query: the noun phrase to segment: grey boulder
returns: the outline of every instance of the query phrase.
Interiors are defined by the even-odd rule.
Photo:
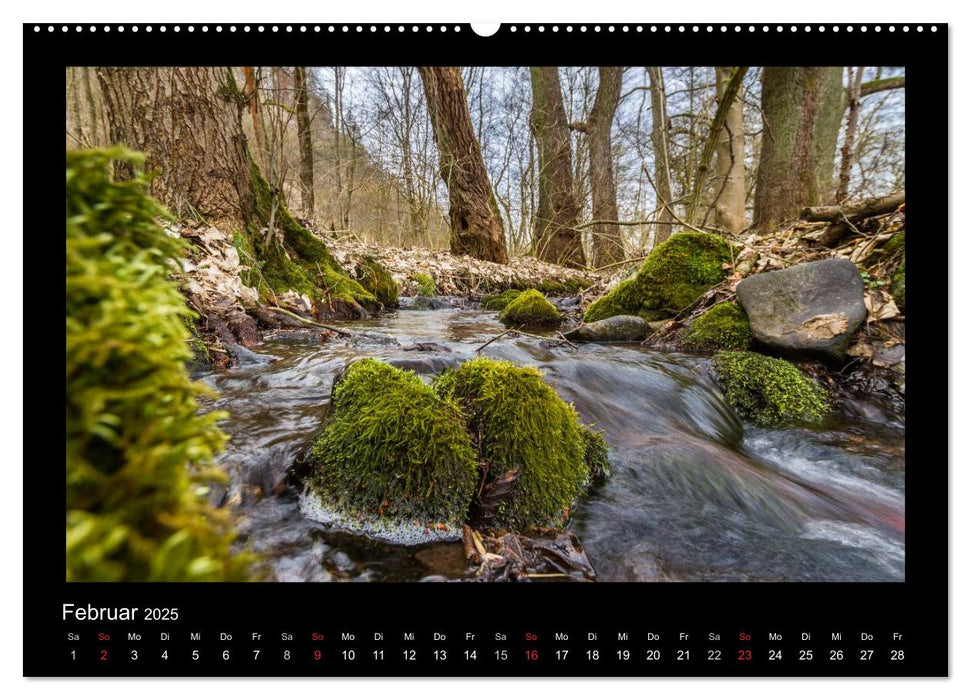
[[[749,319],[753,335],[760,343],[785,353],[814,355],[838,360],[843,356],[854,333],[866,317],[863,280],[856,266],[847,259],[832,258],[793,266],[788,269],[757,274],[738,282],[736,294]]]

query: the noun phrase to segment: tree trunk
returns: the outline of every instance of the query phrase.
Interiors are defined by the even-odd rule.
[[[849,77],[848,102],[849,109],[847,119],[843,145],[841,151],[840,169],[837,188],[834,200],[835,205],[843,202],[848,198],[851,173],[855,155],[854,149],[858,124],[862,87],[863,67],[857,67],[856,69],[848,68]]]
[[[451,251],[455,254],[466,254],[479,259],[501,263],[508,261],[501,217],[488,178],[482,154],[474,133],[459,69],[455,67],[420,67],[419,71],[424,85],[433,132],[439,153],[440,173],[447,186],[449,195],[449,216],[451,232]]]
[[[375,298],[346,275],[320,238],[294,220],[280,200],[278,191],[268,183],[249,154],[240,119],[248,98],[238,89],[230,68],[138,68],[100,68],[98,72],[106,107],[111,141],[145,153],[147,169],[159,172],[152,182],[152,194],[179,217],[200,216],[217,228],[242,235],[261,263],[259,277],[249,283],[258,284],[264,298],[276,305],[277,295],[292,289],[311,296],[318,316],[364,316],[364,307],[376,308]],[[123,179],[131,175],[131,168],[116,167],[116,177]]]
[[[743,101],[737,91],[731,97],[731,103],[728,107],[724,125],[720,130],[715,150],[717,178],[715,184],[717,193],[714,202],[715,224],[735,234],[745,228],[746,222],[745,212],[746,198],[744,150],[744,126]],[[730,68],[716,67],[716,79],[719,99],[724,101],[732,73]]]
[[[263,137],[261,125],[259,117],[259,101],[258,88],[255,77],[254,69],[251,67],[244,67],[244,88],[250,111],[254,135],[256,141],[258,154],[262,157],[263,149]]]
[[[313,220],[314,214],[314,159],[312,141],[311,119],[309,113],[309,94],[307,84],[307,69],[303,67],[294,67],[294,79],[296,91],[295,105],[297,114],[298,136],[300,151],[300,174],[302,198],[302,206],[307,217]]]
[[[229,69],[213,67],[202,68],[104,67],[97,70],[109,120],[109,140],[147,154],[147,170],[158,172],[151,185],[151,193],[179,217],[199,215],[214,226],[227,225],[230,230],[241,228],[254,212],[245,139],[240,123],[239,106],[225,86]],[[130,164],[118,163],[115,176],[125,180],[132,175]]]
[[[765,67],[762,78],[762,106],[765,122],[756,184],[754,226],[766,230],[794,217],[802,207],[821,204],[828,201],[832,195],[836,145],[844,106],[844,92],[841,67]]]
[[[613,167],[611,144],[611,130],[615,113],[619,105],[623,67],[599,67],[599,84],[587,124],[587,138],[590,157],[590,177],[593,221],[618,221],[617,193]],[[593,267],[600,267],[623,260],[625,256],[619,225],[608,223],[597,225],[591,228],[593,236],[591,254]]]
[[[654,246],[660,244],[670,236],[675,218],[673,212],[673,197],[671,188],[670,155],[667,136],[668,122],[666,107],[666,97],[662,71],[661,67],[649,67],[652,116],[652,128],[651,137],[654,154],[655,173],[654,182],[656,190],[658,214],[658,223],[655,229]]]
[[[575,196],[572,168],[571,136],[567,122],[557,67],[532,67],[530,71],[533,100],[530,121],[539,156],[539,198],[538,211],[534,219],[533,247],[538,258],[553,263],[583,267],[585,262],[581,233],[576,228],[579,211]]]

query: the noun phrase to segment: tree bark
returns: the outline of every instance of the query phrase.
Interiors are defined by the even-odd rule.
[[[466,254],[479,259],[501,263],[508,262],[501,216],[494,197],[478,142],[475,137],[459,69],[455,67],[419,67],[426,95],[430,119],[439,154],[440,173],[448,189],[451,236],[451,251],[457,255]]]
[[[623,67],[599,67],[599,84],[587,124],[587,139],[590,156],[590,178],[592,202],[592,216],[593,220],[612,221],[618,220],[617,193],[611,147],[611,128],[619,102],[623,72]],[[597,268],[623,260],[625,256],[620,227],[614,224],[602,224],[592,228],[593,239],[591,249],[592,266]]]
[[[579,211],[575,195],[572,167],[571,137],[564,107],[557,67],[532,67],[530,71],[533,102],[530,117],[530,124],[537,145],[539,168],[539,201],[533,229],[533,245],[536,256],[543,261],[580,267],[586,265],[581,233],[576,228]]]
[[[305,215],[312,219],[314,215],[314,160],[312,140],[311,118],[309,112],[309,95],[307,83],[307,67],[294,67],[294,79],[296,91],[295,105],[297,114],[298,136],[300,151],[300,175],[302,199],[302,205]]]
[[[766,230],[794,217],[802,207],[816,205],[829,201],[832,193],[836,146],[845,100],[841,67],[765,67],[762,78],[762,106],[765,122],[756,184],[754,226]]]
[[[745,147],[743,101],[740,96],[742,72],[736,85],[732,79],[733,75],[730,68],[716,67],[716,80],[720,103],[730,99],[724,124],[720,130],[715,147],[716,169],[717,178],[715,182],[716,196],[713,202],[716,224],[732,233],[737,233],[746,227],[746,197],[744,151]]]
[[[673,211],[673,197],[671,188],[670,155],[667,136],[668,122],[666,107],[666,97],[662,71],[661,67],[649,67],[652,117],[652,126],[651,137],[654,156],[656,193],[658,200],[658,222],[655,229],[654,246],[660,244],[670,236],[675,219]]]
[[[234,93],[226,87],[229,68],[201,68],[105,67],[97,70],[109,120],[109,140],[147,154],[147,169],[158,173],[151,183],[151,193],[179,217],[199,215],[215,226],[227,225],[230,230],[241,228],[252,215],[254,209],[245,139],[240,123],[240,107]],[[132,175],[130,164],[118,163],[115,177],[126,179]]]

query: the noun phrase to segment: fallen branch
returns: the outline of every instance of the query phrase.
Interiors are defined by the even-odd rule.
[[[343,329],[342,329],[308,319],[286,309],[279,307],[266,307],[268,310],[280,313],[299,321],[307,325],[319,327],[344,336],[351,337],[355,337],[359,334]]]
[[[534,334],[518,329],[507,329],[507,330],[493,337],[483,344],[475,349],[476,354],[492,343],[508,335],[519,335],[545,341],[551,341],[556,339],[545,336]],[[559,339],[553,347],[558,347],[565,344],[574,350],[578,350],[578,346],[570,341],[557,330],[557,335]]]
[[[843,206],[830,206],[808,207],[801,212],[800,216],[803,220],[816,222],[823,221],[833,223],[866,218],[892,213],[905,202],[905,194],[901,192],[885,196],[871,198],[857,202],[849,203]]]

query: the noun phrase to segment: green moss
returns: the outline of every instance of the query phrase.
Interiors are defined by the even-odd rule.
[[[536,289],[544,294],[553,296],[575,294],[589,287],[594,283],[591,279],[583,277],[572,277],[561,281],[557,280],[542,280],[536,285]]]
[[[503,310],[522,293],[522,290],[514,289],[509,289],[498,295],[487,295],[482,298],[480,307],[484,310],[499,311]]]
[[[740,307],[727,301],[714,306],[691,324],[682,341],[686,347],[702,349],[735,350],[743,350],[748,348],[752,339],[751,330],[747,315]]]
[[[526,290],[518,295],[500,312],[499,319],[502,323],[508,326],[554,326],[559,324],[563,316],[538,290]]]
[[[418,273],[413,277],[418,286],[417,293],[418,297],[432,297],[437,295],[437,287],[434,279],[429,275],[422,273]]]
[[[369,256],[362,259],[357,268],[360,284],[380,302],[386,310],[398,307],[398,286],[388,270],[375,259]]]
[[[898,308],[905,313],[905,257],[892,276],[891,293]]]
[[[611,472],[608,456],[608,446],[601,432],[596,432],[585,426],[581,426],[581,436],[583,440],[585,451],[585,460],[593,479],[604,479],[610,476]]]
[[[167,236],[156,221],[171,217],[148,195],[149,179],[139,174],[126,182],[114,182],[109,175],[113,162],[120,159],[141,167],[144,158],[122,149],[66,153],[66,581],[208,581],[248,579],[251,560],[230,553],[234,535],[226,512],[210,507],[205,494],[211,482],[225,477],[212,462],[227,438],[216,426],[224,413],[200,413],[199,399],[212,393],[203,385],[190,382],[184,363],[190,360],[191,314],[171,277],[185,250],[181,240]]]
[[[905,232],[901,231],[892,236],[883,246],[883,251],[884,255],[888,256],[896,254],[898,251],[902,252],[905,248]]]
[[[291,289],[333,309],[342,304],[357,304],[367,309],[377,309],[378,299],[346,274],[323,241],[295,220],[286,208],[275,199],[269,184],[262,175],[256,162],[250,156],[250,184],[255,200],[255,217],[244,232],[238,232],[240,240],[236,247],[244,258],[243,251],[259,262],[255,281],[264,296],[271,298]],[[266,227],[271,222],[280,235],[266,236],[257,223]]]
[[[726,264],[731,263],[734,254],[730,245],[723,237],[708,233],[688,232],[672,236],[655,249],[643,264],[635,277],[621,284],[589,307],[583,317],[586,322],[602,320],[611,316],[625,314],[639,315],[648,320],[658,320],[672,316],[693,302],[705,291],[726,278]]]
[[[605,458],[600,441],[584,432],[573,407],[561,400],[536,368],[517,366],[506,361],[477,358],[445,372],[436,379],[435,388],[446,400],[456,400],[465,413],[468,430],[477,443],[480,458],[486,464],[487,480],[495,480],[517,469],[515,485],[500,506],[495,526],[520,529],[530,526],[562,525],[591,476],[591,465],[587,461],[589,455],[598,471],[603,472]]]
[[[403,524],[462,523],[472,500],[478,474],[473,446],[460,412],[453,401],[442,399],[415,374],[373,359],[364,359],[351,364],[334,390],[332,409],[324,428],[311,449],[310,458],[314,469],[309,485],[326,503],[349,516],[382,517]]]
[[[772,426],[793,423],[807,423],[818,422],[831,411],[831,403],[826,390],[813,379],[805,375],[796,367],[787,361],[750,352],[720,352],[714,356],[713,366],[718,380],[724,389],[726,399],[744,418],[761,425]]]

